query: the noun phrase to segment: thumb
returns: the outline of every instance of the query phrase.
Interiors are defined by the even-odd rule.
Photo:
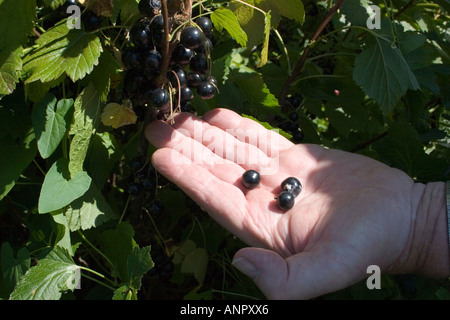
[[[344,288],[362,279],[361,273],[356,270],[351,270],[351,272],[339,272],[345,270],[349,271],[336,255],[323,254],[319,252],[304,252],[296,254],[285,259],[275,252],[267,249],[249,247],[241,249],[235,254],[232,264],[239,270],[251,278],[268,299],[309,299]]]

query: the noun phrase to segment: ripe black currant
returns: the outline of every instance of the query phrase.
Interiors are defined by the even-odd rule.
[[[209,99],[213,98],[215,94],[216,88],[213,84],[209,82],[203,81],[197,87],[197,92],[201,99]]]
[[[185,88],[188,82],[187,78],[186,73],[181,67],[175,67],[170,71],[168,72],[167,77],[174,88],[178,88],[179,85],[180,87],[181,88]]]
[[[91,11],[88,11],[84,12],[81,18],[82,21],[84,25],[85,31],[90,32],[96,30],[100,28],[102,23],[101,18]]]
[[[196,54],[190,61],[190,70],[194,72],[196,72],[200,74],[203,74],[207,73],[209,67],[208,62],[208,58],[203,54]]]
[[[248,170],[244,172],[242,176],[242,182],[245,188],[250,189],[254,189],[260,185],[261,179],[259,172],[258,172],[255,170]]]
[[[180,91],[180,102],[183,103],[187,102],[193,99],[194,98],[194,94],[190,87],[182,87]]]
[[[158,109],[162,110],[166,110],[166,109],[169,105],[170,101],[169,92],[165,89],[160,88],[153,90],[149,101],[152,106]]]
[[[160,73],[161,69],[162,58],[160,53],[156,50],[151,50],[143,53],[143,60],[145,72],[149,75],[154,76],[152,75],[157,75]]]
[[[155,199],[149,206],[148,209],[151,214],[156,215],[156,216],[162,214],[164,211],[164,207],[165,209],[164,203],[160,200]]]
[[[141,91],[145,84],[147,80],[146,76],[141,71],[137,70],[130,70],[126,72],[123,83],[124,83],[124,91],[128,96],[132,96]]]
[[[140,50],[134,47],[130,47],[125,49],[124,49],[122,53],[122,61],[126,69],[137,69],[140,67],[141,61],[141,54]]]
[[[195,50],[196,53],[210,54],[212,50],[213,46],[213,45],[210,39],[205,39]]]
[[[141,191],[141,186],[137,183],[131,183],[128,187],[128,193],[131,195],[138,195]]]
[[[297,197],[300,193],[302,190],[302,185],[298,179],[294,177],[288,177],[281,183],[281,187],[283,191],[291,192],[294,196],[295,197]]]
[[[197,19],[196,18],[195,22],[201,29],[206,37],[209,38],[211,38],[213,29],[213,25],[211,21],[208,17],[201,17]]]
[[[146,47],[151,45],[151,33],[149,27],[143,22],[139,22],[131,28],[130,33],[130,41],[138,47]]]
[[[191,49],[195,49],[200,46],[200,45],[204,40],[205,37],[201,29],[198,28],[194,26],[188,26],[182,30],[180,37],[180,43],[185,47]]]
[[[298,143],[302,142],[304,138],[304,133],[300,130],[296,130],[298,131],[293,132],[292,137],[293,141]]]
[[[287,211],[293,207],[295,203],[295,197],[292,193],[287,191],[284,191],[280,193],[276,199],[279,208],[284,211]]]
[[[188,79],[188,85],[191,87],[198,87],[198,84],[199,86],[201,82],[202,84],[202,78],[200,74],[194,72],[190,72],[187,79]]]
[[[298,113],[294,111],[295,112],[290,113],[289,116],[289,120],[293,122],[297,122],[299,118],[298,115]]]
[[[174,50],[171,57],[174,63],[179,65],[182,66],[188,65],[191,59],[194,55],[194,51],[190,49],[185,48],[184,46],[180,44]]]
[[[151,18],[157,14],[157,13],[161,8],[161,1],[159,0],[140,0],[138,7],[140,12],[141,16],[149,18]]]
[[[153,180],[146,178],[148,179],[144,179],[141,184],[144,191],[148,191],[146,192],[152,191],[152,192],[156,190],[156,184]]]

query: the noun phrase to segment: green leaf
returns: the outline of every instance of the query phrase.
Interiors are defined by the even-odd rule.
[[[112,300],[122,300],[126,301],[131,300],[137,300],[137,290],[136,290],[128,285],[123,285],[114,291],[114,296],[113,294]]]
[[[140,289],[142,276],[151,269],[154,265],[150,255],[150,251],[151,247],[147,246],[142,248],[134,247],[131,253],[128,257],[127,262],[127,267],[128,277],[130,282],[130,286],[138,291]]]
[[[260,61],[257,67],[259,68],[265,66],[268,60],[269,44],[269,43],[271,27],[271,18],[270,11],[265,14],[265,21],[264,36],[263,48],[262,48]]]
[[[86,230],[91,228],[100,226],[103,223],[109,220],[117,218],[117,215],[106,200],[95,183],[91,183],[89,190],[84,195],[70,203],[70,204],[64,214],[68,222],[68,226],[71,231],[82,230]]]
[[[13,249],[9,243],[10,242],[4,242],[1,247],[0,259],[1,273],[2,279],[5,281],[6,288],[10,294],[20,279],[26,272],[30,267],[31,258],[27,248],[21,248],[17,253],[17,257],[18,258],[14,257]]]
[[[38,80],[42,82],[47,82],[58,79],[61,75],[65,73],[75,82],[83,78],[87,74],[91,73],[94,67],[98,63],[101,52],[103,51],[100,40],[94,33],[86,33],[82,30],[78,29],[69,29],[64,19],[54,27],[46,32],[36,41],[37,49],[31,51],[24,59],[24,70],[27,74],[31,74],[25,83],[30,83]]]
[[[113,276],[118,276],[124,282],[129,282],[128,265],[128,257],[132,254],[133,248],[138,246],[133,239],[134,233],[134,228],[128,223],[124,222],[119,224],[115,229],[107,230],[102,233],[99,238],[99,241],[103,251],[110,260],[113,265],[111,267]]]
[[[91,179],[86,172],[80,172],[70,178],[67,159],[63,158],[54,163],[46,175],[41,190],[38,206],[39,213],[46,213],[58,210],[68,205],[73,201],[84,195],[91,185]]]
[[[74,103],[72,99],[65,99],[57,102],[56,97],[49,93],[44,99],[39,102],[33,108],[32,118],[38,145],[38,149],[42,157],[45,159],[51,156],[58,146],[66,133],[69,124],[73,114],[73,110],[72,107]]]
[[[305,17],[305,12],[303,4],[301,0],[286,0],[282,1],[276,0],[267,0],[263,2],[264,5],[269,7],[269,10],[273,11],[289,19],[294,20],[299,23],[303,24]]]
[[[19,80],[20,73],[22,69],[22,61],[21,57],[23,52],[22,46],[16,47],[9,47],[4,49],[0,49],[0,95],[6,95],[10,94],[14,91]]]
[[[69,154],[69,172],[73,175],[84,170],[83,165],[86,158],[90,143],[101,113],[101,102],[93,84],[91,83],[77,98],[75,101],[74,121],[70,129],[69,134],[74,135],[71,142]]]
[[[215,28],[221,32],[224,28],[234,40],[243,47],[245,47],[247,43],[247,35],[241,27],[235,15],[231,10],[224,8],[219,8],[212,13],[211,12],[210,18],[213,23]]]
[[[198,283],[203,283],[206,272],[208,261],[208,256],[207,251],[203,248],[198,248],[196,244],[191,240],[186,240],[181,247],[180,247],[175,251],[174,256],[173,262],[176,264],[182,264],[180,269],[182,273],[189,273],[193,274]]]
[[[353,78],[358,85],[362,87],[363,91],[370,97],[374,99],[379,104],[381,109],[384,114],[388,114],[393,110],[400,99],[408,89],[417,90],[420,88],[415,76],[410,69],[399,49],[391,45],[391,43],[385,39],[377,37],[368,37],[368,42],[366,47],[356,59],[353,74]]]
[[[106,102],[110,89],[111,80],[110,79],[112,75],[117,74],[120,70],[120,65],[113,55],[108,51],[104,51],[101,55],[99,59],[99,63],[94,69],[90,76],[98,93],[100,97],[102,102]]]
[[[28,39],[28,35],[32,30],[34,26],[34,21],[36,18],[36,0],[0,0],[0,50],[12,45],[13,47],[17,48],[18,46],[25,45]]]
[[[80,280],[80,269],[73,261],[67,250],[60,247],[55,247],[45,258],[40,260],[37,265],[29,269],[27,273],[22,278],[10,296],[10,300],[58,300],[61,296],[63,292],[70,290],[74,290],[77,286]]]

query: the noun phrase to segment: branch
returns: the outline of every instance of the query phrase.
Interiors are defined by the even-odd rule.
[[[279,96],[279,101],[282,107],[285,103],[287,94],[289,93],[290,86],[294,80],[298,77],[300,73],[311,50],[308,45],[303,52],[292,72],[285,83],[281,92]],[[345,0],[339,0],[329,12],[325,18],[321,23],[310,40],[310,43],[314,42],[320,35],[326,26],[337,11],[341,7]]]

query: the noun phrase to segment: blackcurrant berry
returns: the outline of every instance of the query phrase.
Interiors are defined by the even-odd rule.
[[[304,138],[304,133],[300,130],[298,130],[292,134],[292,137],[293,141],[298,142],[296,143],[302,142]]]
[[[297,122],[299,118],[298,115],[298,113],[297,112],[293,112],[289,114],[289,117],[290,121],[295,122]]]
[[[180,37],[180,41],[183,46],[190,49],[195,49],[200,46],[200,45],[204,40],[205,37],[201,29],[198,28],[194,26],[188,26],[182,30]]]
[[[216,87],[218,86],[218,82],[216,78],[213,76],[210,76],[206,77],[205,81],[210,83],[214,85]]]
[[[188,76],[188,84],[189,86],[195,88],[193,87],[198,87],[198,84],[199,86],[201,82],[202,84],[202,78],[200,74],[194,72],[190,72]]]
[[[197,87],[197,92],[201,99],[210,99],[214,97],[216,90],[215,86],[209,82],[203,81]]]
[[[245,188],[250,189],[254,189],[260,185],[261,179],[259,172],[258,172],[255,170],[248,170],[244,172],[242,176],[242,182]]]
[[[206,37],[209,38],[212,36],[213,26],[212,22],[211,21],[208,17],[201,17],[197,19],[196,18],[195,22],[201,29]]]
[[[180,91],[180,102],[183,103],[190,101],[194,98],[194,94],[190,87],[182,87]]]
[[[180,44],[174,50],[171,57],[174,63],[178,64],[182,66],[188,65],[191,59],[194,55],[194,51],[190,49],[185,48],[184,46]]]
[[[280,193],[276,199],[277,201],[278,206],[281,210],[286,211],[290,209],[294,206],[295,202],[295,197],[292,193],[287,191],[284,191]]]
[[[130,47],[123,50],[121,58],[124,65],[126,69],[137,69],[140,67],[141,61],[141,54],[140,50],[134,47]]]
[[[128,95],[132,96],[141,91],[145,84],[147,80],[145,75],[141,72],[137,70],[130,70],[126,72],[123,83],[124,83],[124,92]]]
[[[138,23],[132,27],[130,31],[130,41],[134,44],[139,47],[143,47],[150,46],[151,44],[151,33],[148,27],[148,26],[143,23]]]
[[[200,74],[205,74],[208,70],[209,65],[208,64],[208,58],[203,54],[196,54],[190,61],[190,70],[194,72],[196,72]]]
[[[195,50],[195,52],[200,53],[207,54],[211,53],[212,49],[213,49],[213,45],[210,39],[205,39]]]
[[[79,4],[77,0],[66,0],[62,8],[64,15],[68,15],[71,14],[71,11],[67,12],[68,8],[71,6],[79,6]]]
[[[131,183],[128,187],[128,193],[131,195],[137,195],[139,194],[141,190],[141,186],[137,183]]]
[[[142,184],[142,188],[146,191],[155,191],[156,189],[156,184],[153,180],[149,179],[144,179],[141,184]]]
[[[296,198],[300,193],[302,190],[302,185],[298,179],[294,177],[288,177],[281,183],[281,187],[283,191],[291,192]]]
[[[153,90],[149,101],[152,106],[156,108],[161,110],[165,110],[168,106],[170,102],[169,92],[167,90],[160,88]]]
[[[141,16],[151,18],[156,15],[156,14],[161,8],[161,1],[159,0],[140,0],[138,7],[140,12]]]
[[[149,75],[157,75],[160,73],[161,69],[162,58],[160,53],[156,50],[150,50],[150,51],[143,53],[143,60],[145,72]]]
[[[96,30],[100,28],[102,23],[101,18],[91,11],[87,11],[82,15],[81,19],[84,25],[85,31],[90,32]]]
[[[178,88],[178,87],[182,88],[186,87],[187,83],[188,83],[186,73],[183,68],[178,67],[174,67],[170,72],[169,70],[167,77],[174,88]]]
[[[149,208],[148,208],[151,214],[158,215],[162,214],[164,211],[164,209],[165,207],[163,202],[159,200],[155,200],[150,204]]]

